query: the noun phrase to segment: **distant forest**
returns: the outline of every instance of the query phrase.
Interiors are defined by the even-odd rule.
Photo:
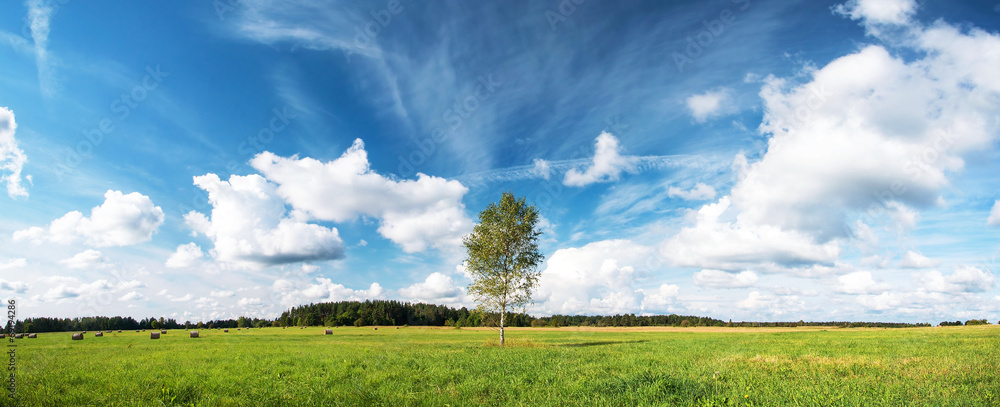
[[[32,318],[16,321],[13,328],[17,332],[55,332],[74,331],[213,328],[311,326],[435,326],[466,327],[492,326],[494,318],[463,308],[453,308],[441,305],[378,300],[364,302],[350,301],[320,303],[293,307],[274,320],[242,317],[235,319],[195,322],[153,317],[136,320],[132,317]],[[833,321],[829,322],[734,322],[705,317],[674,315],[647,316],[630,314],[600,316],[558,315],[537,318],[526,314],[507,314],[505,326],[518,327],[552,327],[575,326],[616,327],[664,326],[685,327],[705,326],[726,327],[785,327],[808,326],[901,328],[932,326],[926,323],[858,322]],[[962,321],[942,322],[940,326],[962,325]],[[986,320],[969,320],[966,325],[986,323]]]

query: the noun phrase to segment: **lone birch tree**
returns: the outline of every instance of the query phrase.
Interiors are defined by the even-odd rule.
[[[499,313],[500,345],[504,345],[505,314],[518,308],[523,312],[531,302],[532,291],[537,285],[540,273],[537,268],[544,258],[538,251],[537,239],[543,233],[535,229],[539,218],[537,208],[526,204],[525,198],[517,199],[511,192],[504,192],[499,203],[492,203],[479,214],[479,222],[471,233],[462,239],[467,252],[466,267],[474,282],[467,288],[477,303],[477,307],[482,313]]]

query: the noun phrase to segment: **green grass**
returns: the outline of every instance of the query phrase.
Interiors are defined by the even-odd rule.
[[[612,330],[508,330],[513,347],[495,347],[495,330],[336,328],[331,336],[322,335],[322,329],[201,330],[202,338],[190,339],[184,331],[171,331],[157,340],[150,340],[147,333],[113,333],[97,339],[89,332],[83,341],[71,341],[69,333],[51,333],[17,341],[17,401],[3,397],[3,405],[49,406],[128,406],[442,405],[585,405],[930,405],[939,406],[1000,405],[1000,326],[881,330],[823,329],[700,329],[647,332]]]

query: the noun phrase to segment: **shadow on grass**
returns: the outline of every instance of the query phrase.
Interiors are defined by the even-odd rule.
[[[648,342],[648,340],[636,340],[632,341],[593,341],[587,342],[569,343],[557,345],[555,346],[568,347],[582,347],[603,346],[607,345],[628,344],[634,344]]]

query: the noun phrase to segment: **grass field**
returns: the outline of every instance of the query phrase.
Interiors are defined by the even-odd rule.
[[[4,397],[3,405],[48,406],[119,406],[420,405],[860,405],[1000,405],[1000,326],[894,329],[739,328],[644,329],[521,329],[507,331],[513,347],[495,347],[495,330],[408,328],[338,328],[328,337],[321,328],[291,329],[270,328],[237,331],[201,330],[202,338],[190,339],[185,331],[170,331],[158,340],[149,340],[149,333],[112,333],[98,339],[89,331],[83,341],[70,341],[70,333],[51,333],[17,341],[17,401]]]

